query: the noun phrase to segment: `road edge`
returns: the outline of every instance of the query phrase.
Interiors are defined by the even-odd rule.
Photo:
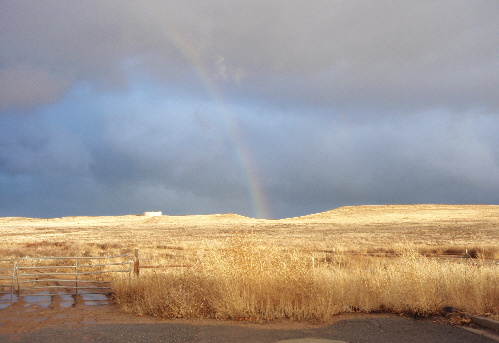
[[[465,313],[465,317],[466,316],[471,319],[472,322],[480,326],[488,328],[493,330],[497,332],[499,332],[499,321],[484,317],[482,317],[468,313]]]

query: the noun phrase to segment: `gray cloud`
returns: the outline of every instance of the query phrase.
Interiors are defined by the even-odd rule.
[[[273,112],[269,120],[262,122],[258,116],[236,111],[241,138],[246,143],[247,157],[251,161],[273,217],[284,217],[321,211],[347,204],[386,203],[496,203],[499,169],[498,141],[495,132],[499,125],[496,118],[470,116],[465,120],[457,120],[450,114],[421,113],[394,119],[390,117],[375,123],[327,118],[310,119],[299,116],[289,119],[289,114]],[[254,199],[248,196],[248,183],[241,163],[218,122],[212,120],[206,133],[194,132],[196,128],[204,132],[207,124],[193,126],[188,123],[195,120],[196,114],[177,117],[173,114],[147,117],[131,112],[121,121],[117,114],[98,121],[102,132],[96,142],[93,135],[85,132],[70,132],[68,127],[51,126],[44,120],[38,121],[30,128],[23,125],[10,135],[3,133],[0,142],[0,164],[4,182],[2,194],[7,195],[0,207],[6,211],[23,212],[28,203],[47,216],[59,216],[58,212],[114,214],[139,213],[144,209],[158,208],[172,214],[232,212],[253,216]],[[35,134],[34,127],[42,129],[51,134]],[[29,193],[31,198],[27,203],[22,201],[22,195]],[[19,197],[19,208],[15,208],[15,198]]]
[[[15,107],[28,108],[53,102],[60,98],[61,94],[68,88],[69,82],[63,78],[56,75],[51,74],[46,70],[42,68],[37,68],[31,65],[21,64],[0,70],[0,111]]]
[[[497,111],[497,98],[493,89],[497,89],[499,77],[496,49],[499,31],[496,21],[499,5],[488,1],[439,1],[428,3],[391,1],[387,2],[311,3],[307,1],[294,1],[283,4],[277,2],[255,1],[248,3],[193,2],[187,1],[177,4],[154,1],[138,4],[124,4],[116,1],[69,4],[63,1],[32,2],[6,1],[3,5],[0,65],[8,70],[19,62],[36,65],[38,76],[57,80],[64,74],[66,83],[79,79],[89,79],[105,87],[126,87],[130,67],[135,72],[144,72],[165,82],[172,82],[192,88],[199,86],[187,70],[189,64],[194,64],[204,77],[215,82],[229,94],[253,101],[276,101],[282,106],[296,103],[331,106],[362,106],[366,108],[427,108],[433,106],[464,109],[478,107]],[[15,105],[20,101],[13,99],[5,103]]]
[[[54,1],[1,1],[0,11],[0,215],[18,213],[45,216],[79,213],[115,214],[140,211],[162,203],[172,214],[226,212],[255,215],[255,186],[261,186],[273,217],[300,215],[349,204],[419,202],[470,202],[497,203],[499,176],[498,112],[499,64],[497,57],[499,3],[488,1],[365,1],[361,2],[259,1],[244,2],[200,1],[167,2],[155,0],[145,2],[93,1],[73,3]]]
[[[75,176],[88,175],[90,167],[93,162],[90,154],[87,150],[78,134],[63,126],[29,118],[23,118],[20,123],[11,124],[6,123],[1,131],[0,140],[0,163],[1,171],[7,175],[52,176]]]
[[[497,119],[470,117],[463,122],[456,122],[452,115],[419,114],[395,120],[391,118],[370,125],[332,120],[301,121],[297,124],[283,123],[293,140],[281,140],[278,145],[270,144],[265,154],[260,155],[259,165],[264,165],[271,197],[305,207],[308,202],[308,211],[319,208],[324,211],[329,204],[398,203],[402,201],[413,203],[445,202],[449,203],[472,202],[495,202],[499,180],[499,160],[497,150],[497,137],[483,135],[485,127],[498,129]],[[270,136],[275,132],[273,127],[266,134]],[[270,138],[262,140],[268,142]]]

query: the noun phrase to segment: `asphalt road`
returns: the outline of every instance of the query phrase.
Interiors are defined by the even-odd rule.
[[[10,335],[0,335],[0,342],[11,342],[30,343],[34,342],[53,343],[92,342],[107,343],[111,342],[122,343],[131,342],[206,343],[221,342],[240,343],[271,343],[283,340],[306,338],[338,340],[350,343],[390,343],[394,342],[415,343],[494,343],[498,341],[459,327],[444,324],[434,323],[427,320],[418,320],[402,318],[359,318],[340,321],[332,325],[308,329],[293,330],[247,327],[239,325],[202,325],[180,324],[85,324],[80,327],[68,326],[47,328],[29,333]]]

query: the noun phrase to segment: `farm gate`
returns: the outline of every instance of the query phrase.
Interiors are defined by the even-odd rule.
[[[135,256],[126,254],[113,256],[83,257],[25,257],[13,260],[9,259],[0,259],[0,302],[13,301],[22,296],[47,296],[47,290],[51,294],[63,295],[94,294],[110,294],[111,274],[119,273],[129,277],[133,274],[138,274],[138,252],[136,251]]]
[[[0,301],[4,302],[5,301],[11,301],[14,299],[15,277],[15,261],[8,259],[0,259]]]

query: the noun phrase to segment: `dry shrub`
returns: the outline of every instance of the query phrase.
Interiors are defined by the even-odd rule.
[[[199,273],[206,278],[213,280],[215,296],[212,300],[212,307],[216,318],[249,319],[260,319],[289,318],[302,319],[305,315],[299,313],[306,303],[309,303],[313,293],[313,285],[311,261],[295,251],[288,251],[263,245],[256,241],[236,238],[230,241],[226,248],[209,252],[203,256],[202,269]]]
[[[352,311],[390,311],[424,316],[439,313],[444,306],[451,306],[463,311],[481,314],[488,313],[499,315],[499,275],[497,265],[475,264],[425,258],[414,249],[406,249],[399,257],[385,258],[368,258],[339,254],[325,258],[315,253],[277,248],[246,235],[230,238],[222,248],[200,252],[195,266],[181,271],[172,270],[159,273],[151,272],[131,281],[125,280],[115,285],[115,299],[126,311],[165,318],[174,317],[204,317],[243,320],[268,320],[285,318],[295,320],[327,321],[335,314]]]
[[[114,296],[115,302],[119,304],[126,312],[131,312],[141,315],[146,314],[161,318],[205,317],[211,317],[208,301],[207,303],[205,293],[211,289],[208,281],[197,276],[192,273],[174,275],[163,273],[159,274],[151,273],[148,275],[130,280],[124,279],[120,279],[113,282]]]
[[[382,270],[377,274],[377,279],[383,282],[384,286],[378,290],[378,296],[385,307],[396,312],[414,313],[420,315],[426,315],[439,312],[443,306],[451,306],[461,310],[476,313],[499,312],[499,275],[497,265],[478,265],[466,263],[457,263],[453,261],[430,259],[422,257],[414,251],[409,250],[402,257],[384,265]]]

